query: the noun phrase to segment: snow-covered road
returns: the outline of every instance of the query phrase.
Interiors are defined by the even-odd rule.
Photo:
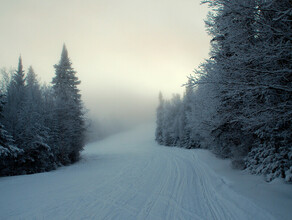
[[[83,153],[83,160],[71,166],[61,168],[53,172],[21,176],[0,178],[0,219],[137,219],[193,219],[224,219],[245,219],[278,219],[273,215],[269,214],[267,210],[259,207],[254,201],[236,192],[230,187],[231,183],[211,169],[206,158],[212,159],[213,157],[203,150],[188,150],[158,146],[153,139],[153,125],[147,125],[131,131],[116,135],[105,140],[88,145]]]

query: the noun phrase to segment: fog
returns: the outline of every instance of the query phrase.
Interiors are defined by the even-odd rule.
[[[0,0],[0,26],[1,30],[0,41],[0,67],[16,67],[20,53],[26,71],[31,64],[42,81],[49,83],[54,75],[53,65],[59,61],[63,43],[66,44],[70,57],[81,83],[82,98],[87,109],[89,117],[102,122],[109,120],[119,123],[121,127],[154,120],[159,91],[169,98],[173,92],[182,94],[184,89],[181,85],[186,82],[186,78],[208,55],[210,40],[205,31],[204,20],[208,10],[205,5],[200,5],[200,0],[108,0],[52,0],[48,1],[30,0]]]

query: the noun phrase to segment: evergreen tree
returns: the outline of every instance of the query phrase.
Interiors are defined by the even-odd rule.
[[[26,147],[20,145],[21,143],[21,132],[22,134],[24,124],[20,124],[22,123],[21,117],[21,114],[23,110],[23,106],[26,94],[25,83],[25,77],[21,57],[19,57],[18,69],[17,70],[14,75],[13,75],[7,90],[7,101],[6,99],[7,104],[5,105],[4,112],[5,126],[10,134],[12,135],[17,145],[21,148]]]
[[[159,94],[159,104],[156,111],[156,124],[155,139],[159,144],[163,144],[163,135],[162,137],[163,132],[163,128],[164,106],[164,101],[161,91]]]
[[[54,65],[55,69],[55,76],[52,81],[53,85],[54,93],[56,99],[55,120],[55,124],[54,128],[57,135],[57,144],[59,148],[58,156],[60,161],[64,164],[75,162],[79,159],[79,154],[83,147],[84,146],[85,126],[83,115],[83,109],[80,92],[77,86],[81,83],[76,76],[76,71],[72,68],[70,59],[69,59],[67,50],[65,44],[62,51],[61,58],[58,64]]]
[[[190,83],[190,79],[189,81],[185,88],[186,88],[185,93],[183,97],[182,103],[180,125],[180,146],[188,149],[197,147],[193,138],[191,125],[190,120],[192,118],[191,114],[192,108],[192,100],[194,95],[193,91],[193,87]]]
[[[3,113],[2,115],[4,104],[4,95],[0,93],[0,176],[13,174],[16,172],[15,161],[16,160],[22,155],[23,151],[18,148],[14,146],[12,136],[9,135],[4,126],[2,123],[3,119]]]
[[[0,79],[1,77],[0,86],[0,90],[2,94],[7,94],[7,90],[11,80],[11,78],[15,71],[12,69],[7,70],[6,68],[1,68],[0,71]]]
[[[39,83],[36,75],[32,67],[30,65],[26,78],[26,83],[25,87],[26,89],[26,96],[24,100],[23,107],[20,119],[24,125],[22,135],[22,141],[23,139],[22,145],[26,146],[26,148],[31,148],[35,146],[33,145],[40,144],[45,144],[48,142],[46,141],[48,134],[48,128],[45,127],[44,122],[44,113],[42,108],[43,104],[42,95]]]
[[[47,85],[43,85],[41,88],[42,102],[41,110],[42,114],[42,118],[43,126],[48,129],[47,130],[48,135],[46,135],[46,142],[51,148],[55,156],[58,154],[59,149],[57,139],[58,141],[58,136],[56,126],[57,121],[55,118],[56,112],[55,114],[56,106],[56,101],[55,97],[54,90],[51,86]],[[56,161],[59,162],[61,161]]]

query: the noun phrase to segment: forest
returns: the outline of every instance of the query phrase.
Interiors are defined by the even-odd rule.
[[[268,182],[278,177],[284,178],[288,182],[292,182],[292,28],[292,8],[291,1],[287,0],[276,1],[272,0],[207,0],[202,2],[212,8],[205,22],[208,33],[211,37],[211,46],[210,57],[201,64],[188,79],[185,85],[185,92],[182,98],[178,95],[173,95],[172,100],[165,100],[160,92],[159,97],[159,104],[157,111],[156,141],[162,145],[186,148],[200,148],[209,149],[221,158],[231,158],[233,167],[239,169],[246,169],[253,174],[264,175]]]
[[[0,95],[0,176],[28,174],[53,170],[62,165],[67,165],[78,161],[80,157],[80,151],[83,149],[85,140],[85,126],[84,109],[78,87],[80,83],[71,62],[65,45],[64,45],[59,63],[54,65],[55,71],[55,76],[52,80],[51,85],[40,85],[38,78],[31,65],[27,72],[24,71],[21,56],[19,59],[17,70],[9,74],[9,71],[2,69],[2,81]]]
[[[16,0],[0,2],[0,49],[0,219],[45,219],[172,220],[291,220],[292,212],[292,9],[292,0],[86,0],[69,0],[31,1]]]

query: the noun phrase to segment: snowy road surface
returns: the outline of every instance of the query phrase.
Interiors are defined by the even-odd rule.
[[[224,220],[231,219],[237,220],[242,219],[282,219],[286,216],[276,216],[259,206],[250,199],[234,191],[227,180],[219,176],[214,170],[210,168],[208,159],[214,158],[202,150],[188,150],[158,146],[153,139],[153,125],[148,125],[131,131],[116,135],[105,140],[88,145],[83,153],[83,160],[71,166],[61,168],[53,172],[21,176],[0,178],[0,219],[122,219],[126,220],[133,219],[188,219],[197,220],[220,219]]]

